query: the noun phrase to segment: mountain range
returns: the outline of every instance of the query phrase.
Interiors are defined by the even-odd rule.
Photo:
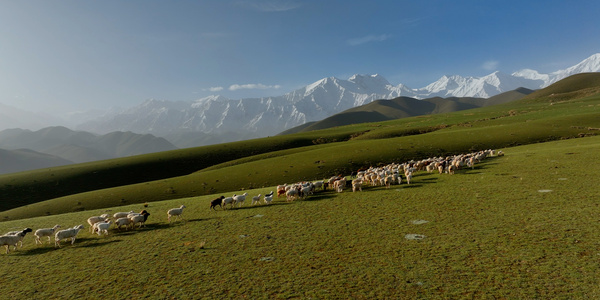
[[[0,174],[79,163],[165,151],[177,149],[176,147],[163,138],[158,137],[148,134],[137,134],[130,132],[114,132],[103,135],[98,135],[81,131],[74,131],[62,126],[46,127],[36,131],[20,129],[7,129],[0,132],[0,161],[4,162],[0,166]]]
[[[157,137],[163,137],[176,147],[182,148],[249,139],[274,135],[301,125],[322,120],[349,109],[367,104],[376,100],[408,97],[421,100],[439,97],[444,98],[458,97],[487,98],[522,87],[533,90],[542,88],[571,75],[584,72],[600,72],[600,52],[587,58],[574,66],[547,74],[542,74],[535,70],[525,69],[509,74],[494,72],[484,77],[464,77],[459,75],[445,76],[424,87],[415,89],[402,84],[393,85],[380,75],[355,75],[346,80],[333,77],[324,78],[304,87],[279,96],[258,98],[229,99],[222,96],[215,95],[192,101],[172,101],[151,99],[133,107],[122,109],[112,108],[108,111],[94,111],[71,114],[66,126],[81,131],[85,131],[100,135],[116,132],[130,132],[140,134],[151,134]],[[52,122],[54,126],[61,123],[54,119],[48,120],[47,116],[33,115],[13,108],[0,105],[0,129],[20,127],[25,128],[31,127],[42,128]]]
[[[130,131],[138,133],[148,133],[165,138],[177,146],[182,145],[181,137],[194,133],[204,135],[203,139],[213,142],[225,142],[273,135],[306,123],[322,120],[342,111],[382,99],[393,99],[399,97],[410,97],[416,99],[459,97],[487,98],[522,87],[533,90],[545,87],[561,79],[577,73],[600,71],[600,53],[591,56],[572,67],[547,74],[527,69],[510,74],[495,72],[483,77],[444,76],[423,88],[413,89],[402,84],[392,85],[382,75],[355,75],[346,80],[333,77],[324,78],[304,87],[280,96],[259,98],[229,99],[222,96],[210,96],[191,102],[178,102],[162,100],[147,100],[139,105],[80,124],[77,129],[103,134],[115,131]]]

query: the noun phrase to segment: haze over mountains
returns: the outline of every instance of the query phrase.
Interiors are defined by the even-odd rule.
[[[0,132],[0,174],[79,163],[165,151],[177,149],[176,147],[163,138],[158,137],[148,134],[137,134],[130,132],[114,132],[103,135],[98,135],[87,132],[71,130],[65,127],[56,126],[33,131],[21,129],[7,129]]]
[[[523,87],[534,90],[545,87],[561,79],[577,73],[600,71],[600,53],[593,55],[572,67],[547,74],[542,74],[533,70],[522,70],[509,75],[499,72],[495,72],[483,77],[444,76],[438,80],[422,88],[414,89],[401,84],[393,86],[382,75],[355,75],[346,80],[330,77],[322,79],[302,88],[280,96],[234,100],[219,96],[211,96],[191,102],[179,102],[160,100],[148,100],[137,106],[126,109],[117,114],[109,115],[80,124],[77,129],[103,134],[114,131],[130,131],[138,133],[149,133],[166,138],[177,146],[180,141],[168,137],[173,134],[180,135],[187,132],[201,132],[212,137],[221,136],[221,141],[232,141],[245,138],[269,136],[306,123],[323,119],[350,108],[363,105],[378,99],[391,99],[402,96],[420,99],[436,97],[466,97],[487,98],[508,91]],[[226,136],[235,131],[236,135]]]
[[[393,99],[399,97],[408,97],[416,99],[459,97],[487,98],[522,87],[533,90],[545,87],[561,79],[577,73],[600,71],[600,53],[591,56],[572,67],[547,74],[541,74],[534,70],[525,69],[509,75],[497,71],[483,77],[444,76],[423,88],[413,89],[402,84],[392,85],[382,75],[355,75],[346,80],[333,77],[324,78],[302,88],[279,96],[258,98],[230,99],[220,96],[212,96],[188,102],[182,101],[148,100],[136,106],[125,109],[112,109],[108,111],[92,111],[70,114],[68,122],[22,111],[10,107],[0,106],[0,130],[7,128],[20,128],[36,130],[51,125],[67,124],[70,128],[102,135],[114,132],[129,132],[163,137],[179,148],[219,143],[274,135],[300,125],[325,119],[343,111],[382,99]]]

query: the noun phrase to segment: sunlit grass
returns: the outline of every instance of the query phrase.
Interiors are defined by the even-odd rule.
[[[380,299],[385,298],[492,298],[527,299],[570,298],[591,299],[600,297],[598,249],[600,230],[597,220],[600,192],[597,186],[597,155],[600,145],[600,137],[589,137],[503,149],[506,156],[488,159],[474,168],[460,171],[455,175],[418,173],[411,186],[366,187],[363,193],[320,192],[306,200],[289,202],[277,198],[272,206],[250,206],[248,202],[241,209],[209,211],[209,202],[213,195],[149,203],[147,209],[151,214],[146,228],[125,232],[112,231],[110,236],[99,237],[84,230],[74,245],[64,245],[60,250],[48,245],[35,246],[31,235],[26,237],[24,247],[18,251],[0,255],[4,263],[0,275],[8,284],[0,286],[0,293],[6,297],[41,298],[109,297],[120,298],[249,298],[253,299],[308,298]],[[87,217],[105,212],[142,210],[141,203],[126,206],[0,223],[0,232],[26,227],[50,227],[56,224],[69,227],[84,223]],[[166,211],[182,204],[188,207],[184,212],[185,221],[167,224]],[[250,196],[271,191],[272,186],[248,191]],[[425,235],[422,240],[407,240],[406,234]],[[414,220],[426,220],[421,224],[413,224]]]

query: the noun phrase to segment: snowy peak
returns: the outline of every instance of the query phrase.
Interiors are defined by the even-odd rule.
[[[372,75],[363,75],[355,74],[347,80],[357,85],[361,88],[368,91],[375,91],[385,89],[391,85],[384,77],[378,74]]]
[[[540,74],[538,71],[529,69],[523,69],[518,71],[511,74],[511,75],[515,77],[519,77],[532,80],[540,80],[546,82],[550,79],[548,74]]]
[[[381,75],[366,75],[356,74],[345,80],[334,77],[323,78],[308,85],[280,96],[261,98],[249,98],[234,100],[219,96],[210,96],[191,102],[176,102],[152,99],[140,104],[110,118],[97,119],[81,125],[80,129],[101,134],[114,131],[130,131],[138,133],[152,133],[158,136],[164,136],[185,132],[199,132],[226,135],[234,131],[237,136],[243,135],[256,137],[272,135],[308,122],[318,121],[350,108],[363,105],[379,99],[391,99],[402,96],[423,99],[433,97],[473,97],[486,98],[521,87],[534,90],[544,87],[561,79],[577,73],[600,71],[600,53],[591,56],[574,66],[548,74],[542,74],[535,70],[525,69],[509,74],[494,72],[482,77],[464,77],[459,75],[445,76],[422,88],[414,89],[401,84],[395,86],[391,84]]]

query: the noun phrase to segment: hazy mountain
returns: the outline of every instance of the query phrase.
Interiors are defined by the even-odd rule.
[[[120,157],[164,151],[176,149],[177,148],[165,139],[148,134],[137,134],[130,132],[114,132],[103,135],[98,135],[87,132],[71,130],[65,127],[58,126],[44,128],[37,131],[33,131],[21,129],[9,129],[0,131],[0,149],[10,150],[27,149],[62,158],[69,161],[78,163]]]
[[[95,120],[81,124],[78,129],[103,134],[115,131],[130,131],[138,133],[148,133],[158,136],[168,137],[179,146],[194,146],[217,142],[225,142],[238,140],[240,136],[257,137],[269,136],[300,125],[324,119],[351,108],[381,99],[393,99],[399,97],[410,97],[416,99],[459,97],[487,98],[522,87],[531,90],[542,88],[560,79],[579,72],[593,72],[600,71],[600,54],[595,54],[575,66],[548,74],[542,74],[533,70],[522,70],[509,75],[499,72],[495,72],[483,77],[444,76],[423,88],[413,89],[401,84],[394,86],[380,75],[355,75],[346,80],[339,79],[334,77],[324,78],[302,88],[280,96],[259,98],[250,98],[235,100],[219,96],[211,96],[191,102],[176,102],[160,100],[150,100],[110,117]],[[200,137],[187,140],[179,138],[199,132],[203,133],[215,138]]]
[[[468,97],[454,97],[446,98],[436,97],[419,100],[419,99],[407,97],[400,97],[388,100],[377,100],[364,105],[352,108],[339,113],[319,121],[305,124],[284,131],[279,135],[309,131],[359,123],[384,121],[415,116],[451,112],[475,108],[503,103],[520,99],[534,91],[523,88],[519,89],[503,93],[487,99]]]
[[[64,165],[72,164],[73,162],[65,159],[47,154],[41,153],[26,149],[8,150],[0,149],[0,161],[2,162],[0,165],[0,174],[5,174],[36,169],[47,168]]]

